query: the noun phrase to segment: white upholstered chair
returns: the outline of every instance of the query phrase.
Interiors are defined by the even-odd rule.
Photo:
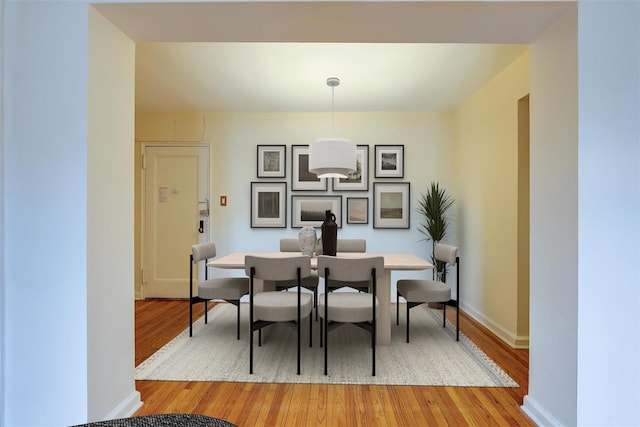
[[[351,323],[368,331],[371,335],[372,359],[372,376],[376,374],[375,364],[376,338],[376,321],[379,311],[377,295],[377,281],[384,273],[384,257],[373,257],[353,259],[328,256],[318,256],[318,274],[325,279],[325,293],[321,295],[318,310],[322,319],[321,328],[321,345],[324,341],[324,375],[328,374],[328,332],[344,324]],[[333,280],[345,287],[349,283],[359,286],[368,281],[371,292],[331,292]]]
[[[446,307],[451,306],[456,308],[456,341],[459,341],[459,322],[460,282],[459,265],[458,248],[454,246],[437,243],[435,249],[435,259],[443,262],[447,265],[456,266],[456,299],[452,299],[451,294],[451,288],[449,284],[436,280],[414,279],[403,279],[397,281],[397,303],[398,303],[400,295],[407,300],[406,309],[406,342],[409,342],[410,309],[424,303],[443,303],[443,327],[446,327]],[[399,304],[397,305],[396,322],[399,325]]]
[[[250,289],[250,374],[253,374],[253,355],[254,347],[253,332],[259,330],[259,345],[261,345],[261,329],[277,322],[287,322],[296,326],[297,334],[297,374],[300,374],[301,332],[301,320],[309,316],[309,332],[310,346],[312,346],[312,321],[310,317],[313,306],[312,294],[301,292],[301,283],[303,278],[309,276],[311,272],[309,256],[294,256],[282,258],[252,256],[246,255],[245,260],[245,271],[249,275]],[[268,291],[255,293],[255,279],[275,282],[289,280],[295,280],[297,284],[295,292]]]
[[[193,327],[193,305],[199,303],[205,303],[205,324],[208,323],[208,301],[217,299],[224,300],[237,306],[237,339],[240,339],[240,299],[249,292],[249,279],[246,277],[229,277],[208,279],[207,260],[216,256],[216,248],[214,243],[207,242],[197,244],[192,246],[192,252],[190,255],[190,294],[189,317],[190,326],[189,335],[191,338]],[[197,296],[193,296],[193,282],[194,280],[193,267],[201,261],[205,261],[205,278],[198,283],[198,288]]]
[[[337,239],[337,252],[366,252],[366,239]],[[314,308],[318,308],[318,285],[319,283],[317,271],[313,270],[310,276],[303,278],[301,286],[312,291],[314,296]],[[288,238],[284,238],[280,240],[280,252],[292,252],[301,253],[300,245],[298,239]],[[358,284],[353,283],[344,285],[334,281],[335,287],[331,289],[339,288],[345,286],[351,286],[361,291],[367,292],[368,280]],[[281,281],[275,283],[276,290],[282,290],[297,286],[295,280]],[[322,248],[321,241],[319,241],[316,250],[318,255],[322,255]],[[318,314],[316,309],[316,321],[318,318]]]
[[[310,275],[301,279],[301,286],[313,292],[314,301],[313,306],[317,308],[318,290],[318,276],[316,271],[311,271]],[[300,244],[298,239],[292,239],[284,238],[280,240],[280,251],[283,252],[301,254]],[[275,282],[275,290],[283,290],[295,287],[297,286],[297,282],[296,278],[291,280],[284,280]]]
[[[366,252],[366,239],[337,239],[337,252],[346,253],[362,253]],[[332,280],[330,286],[330,290],[333,290],[344,287],[350,287],[361,292],[368,292],[370,283],[370,280],[364,280],[359,283],[355,282],[342,282],[338,280]],[[326,287],[326,280],[325,282],[325,289]]]

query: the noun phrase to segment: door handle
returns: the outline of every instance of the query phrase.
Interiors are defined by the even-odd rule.
[[[199,222],[199,228],[198,230],[201,235],[204,231],[204,222],[205,221],[201,220]]]

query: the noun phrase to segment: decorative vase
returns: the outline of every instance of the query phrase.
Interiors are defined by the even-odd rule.
[[[300,230],[298,238],[301,251],[302,255],[313,256],[316,245],[316,240],[317,240],[315,228],[311,226],[305,226]]]
[[[325,210],[325,219],[321,227],[322,237],[322,253],[325,255],[335,256],[337,247],[337,225],[335,221],[336,219],[335,215],[329,210]]]

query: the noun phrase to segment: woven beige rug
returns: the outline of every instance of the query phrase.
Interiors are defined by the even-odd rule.
[[[488,387],[518,387],[516,383],[461,332],[459,342],[455,341],[453,325],[442,328],[440,313],[423,306],[411,310],[411,343],[405,343],[405,326],[402,306],[400,324],[396,326],[394,312],[391,345],[377,347],[376,376],[371,375],[370,334],[352,325],[345,325],[329,333],[329,376],[323,376],[324,349],[319,346],[319,322],[314,322],[313,348],[308,348],[308,320],[303,320],[301,375],[296,375],[296,334],[291,328],[283,324],[272,325],[268,337],[261,347],[254,346],[254,375],[249,375],[248,306],[243,304],[241,311],[241,340],[236,340],[236,308],[229,304],[219,304],[210,311],[208,324],[204,324],[203,318],[194,324],[193,338],[188,336],[188,328],[135,369],[135,380],[217,381],[248,382],[409,385],[475,386]]]

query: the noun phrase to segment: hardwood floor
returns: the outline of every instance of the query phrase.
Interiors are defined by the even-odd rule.
[[[166,413],[194,413],[222,418],[239,426],[458,426],[466,425],[483,426],[532,426],[536,425],[521,411],[520,406],[528,388],[528,350],[514,350],[461,311],[461,330],[514,379],[521,387],[515,388],[392,386],[279,384],[196,382],[136,381],[136,388],[141,394],[144,405],[135,415]],[[184,300],[148,300],[135,302],[135,361],[139,364],[188,326],[188,302]],[[198,317],[203,314],[203,303],[193,308]]]

